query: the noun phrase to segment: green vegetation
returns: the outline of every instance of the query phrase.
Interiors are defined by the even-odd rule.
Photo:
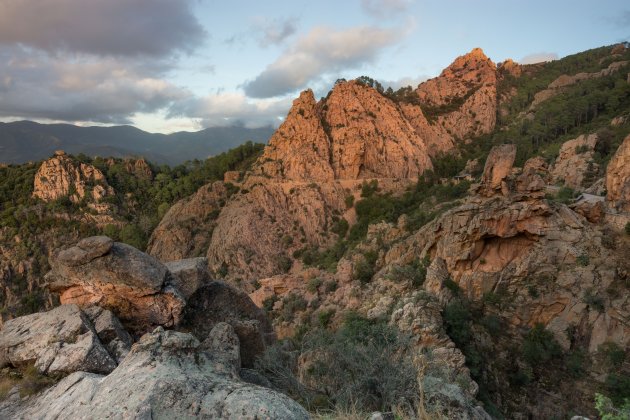
[[[626,399],[621,406],[617,407],[610,398],[599,393],[595,393],[595,407],[599,414],[602,420],[627,420],[630,416],[630,399]]]
[[[410,356],[404,350],[408,348],[408,337],[384,322],[371,321],[354,313],[348,313],[341,327],[334,332],[321,327],[316,327],[305,333],[300,340],[286,341],[270,346],[256,362],[256,369],[268,378],[274,386],[300,402],[311,411],[326,409],[333,411],[343,411],[357,408],[367,413],[377,410],[386,412],[395,411],[409,415],[413,414],[419,402],[419,393],[416,370]],[[328,324],[331,316],[328,312],[318,320],[321,325]]]

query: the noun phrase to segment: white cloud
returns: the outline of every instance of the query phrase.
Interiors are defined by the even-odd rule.
[[[248,96],[256,98],[265,98],[284,95],[304,87],[310,82],[318,80],[326,73],[337,73],[343,70],[358,68],[365,64],[373,61],[377,57],[381,50],[397,42],[403,35],[402,30],[387,29],[367,26],[351,28],[344,30],[335,30],[328,27],[321,26],[315,28],[299,39],[252,81],[245,84],[244,89]]]
[[[395,16],[406,12],[413,1],[411,0],[361,0],[361,5],[364,11],[368,14],[379,18]]]
[[[522,58],[518,61],[521,64],[532,64],[557,60],[559,57],[557,53],[539,52],[540,53],[535,53],[527,55]]]
[[[281,44],[292,35],[296,33],[297,29],[297,26],[294,18],[278,19],[264,19],[262,18],[257,20],[253,26],[253,32],[257,35],[259,44],[260,46],[265,47],[272,45],[277,45]]]
[[[247,98],[244,94],[236,92],[219,92],[200,98],[193,98],[179,103],[170,109],[169,118],[185,116],[199,120],[203,127],[240,125],[241,124],[248,128],[254,128],[272,125],[277,126],[285,117],[292,103],[291,98],[258,100]]]

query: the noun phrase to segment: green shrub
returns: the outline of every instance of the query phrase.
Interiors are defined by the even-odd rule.
[[[369,264],[369,262],[364,259],[361,259],[355,263],[353,269],[353,278],[360,281],[360,282],[365,284],[370,282],[374,274],[374,270],[373,266]]]
[[[604,355],[606,362],[610,368],[618,369],[622,366],[625,359],[625,350],[613,342],[606,342],[598,347],[598,351]]]
[[[595,407],[597,410],[601,419],[602,420],[626,420],[630,418],[630,399],[625,399],[623,403],[620,407],[616,407],[611,399],[599,393],[595,393]]]
[[[293,264],[293,262],[291,258],[285,255],[279,255],[277,261],[278,270],[282,273],[288,273],[291,268]]]
[[[570,375],[575,378],[580,378],[584,376],[586,372],[590,359],[587,352],[581,349],[577,349],[570,352],[566,357],[565,364],[567,368]]]
[[[526,334],[522,344],[521,351],[523,359],[531,366],[543,365],[555,358],[562,356],[562,349],[551,332],[545,329],[542,324],[538,324]]]
[[[583,301],[585,304],[601,313],[605,312],[605,303],[602,297],[595,295],[593,288],[589,288],[584,292]]]
[[[621,373],[613,373],[608,375],[605,381],[605,386],[613,403],[616,405],[621,405],[627,402],[630,398],[630,375],[625,374]]]
[[[446,331],[449,336],[461,350],[472,338],[472,315],[469,306],[464,302],[458,299],[455,299],[445,307],[442,314],[444,323],[446,327]]]
[[[444,287],[445,287],[456,295],[460,294],[461,290],[458,284],[450,277],[448,277],[443,283]]]
[[[589,265],[590,261],[589,257],[587,254],[583,254],[579,256],[576,259],[577,264],[583,267],[585,267]]]
[[[353,207],[355,201],[355,197],[353,195],[349,195],[347,196],[346,196],[344,201],[345,201],[346,208],[350,209],[351,208]]]
[[[309,410],[324,407],[334,410],[346,410],[357,408],[368,413],[375,410],[387,412],[400,407],[406,410],[406,415],[413,415],[419,402],[417,374],[410,355],[405,351],[409,345],[409,338],[393,327],[381,322],[371,321],[355,314],[348,314],[340,328],[334,332],[319,328],[306,333],[300,343],[279,343],[269,347],[256,362],[256,369],[268,378],[274,386],[305,405]],[[297,378],[298,360],[306,360],[308,368],[301,370],[300,375],[309,386],[305,386]]]
[[[296,313],[304,311],[307,307],[307,303],[305,299],[301,296],[297,294],[291,293],[283,299],[283,304],[280,315],[280,320],[290,322],[295,318]]]
[[[278,298],[275,294],[263,300],[263,307],[267,312],[271,312],[272,311],[275,304],[278,300]]]
[[[421,287],[425,280],[427,272],[427,268],[430,264],[428,257],[421,260],[415,260],[410,264],[399,266],[401,265],[394,265],[389,275],[389,279],[395,282],[409,282],[415,287]]]
[[[307,290],[311,293],[317,293],[319,288],[323,283],[323,279],[317,277],[316,278],[310,279],[307,286]]]
[[[332,280],[328,282],[327,282],[325,286],[325,292],[327,293],[331,293],[337,290],[338,286],[338,284],[336,280]]]
[[[331,229],[332,232],[336,234],[341,238],[345,238],[347,231],[348,233],[349,226],[348,221],[343,218],[338,219],[333,225]]]
[[[318,320],[319,326],[323,328],[327,328],[332,320],[335,314],[335,309],[330,309],[326,310],[323,310],[318,313]]]
[[[630,235],[630,222],[628,222],[625,226],[625,233],[628,235]]]

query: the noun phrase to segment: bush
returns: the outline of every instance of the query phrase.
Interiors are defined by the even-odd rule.
[[[622,406],[616,408],[611,399],[599,393],[595,393],[595,406],[602,420],[627,420],[630,416],[630,399],[625,399]]]
[[[553,359],[562,356],[562,349],[551,332],[545,329],[542,324],[538,324],[528,332],[523,341],[521,349],[521,353],[525,361],[531,366],[544,365]]]
[[[630,376],[622,374],[614,373],[607,376],[605,383],[606,388],[612,401],[616,405],[621,405],[627,402],[630,398]]]
[[[427,272],[427,268],[430,262],[427,256],[422,260],[414,260],[411,264],[399,266],[400,265],[394,265],[389,275],[390,280],[397,282],[409,282],[415,287],[421,287],[425,280]]]
[[[348,209],[353,207],[355,201],[355,197],[353,195],[349,195],[347,196],[346,196],[344,201],[345,201],[346,208],[348,208]]]
[[[590,261],[589,257],[587,254],[583,254],[579,256],[576,259],[577,264],[583,267],[585,267],[589,265]]]
[[[311,293],[317,293],[319,288],[323,283],[323,279],[315,277],[317,278],[310,279],[307,286],[307,290]]]
[[[628,222],[625,226],[625,233],[628,235],[630,235],[630,222]]]
[[[466,346],[472,338],[472,325],[471,327],[472,316],[471,312],[467,304],[458,299],[455,299],[445,307],[443,311],[443,319],[446,327],[446,331],[449,336],[460,349]]]
[[[399,408],[406,409],[408,416],[413,413],[418,404],[419,392],[416,371],[410,356],[406,353],[410,339],[388,324],[368,320],[355,314],[348,314],[342,326],[334,333],[320,328],[306,334],[301,343],[279,343],[268,348],[256,362],[256,369],[268,378],[274,386],[301,402],[310,410],[326,405],[334,410],[347,410],[358,407],[368,413],[375,410],[387,412]],[[304,384],[297,379],[298,368]],[[298,359],[306,364],[298,367]]]
[[[625,359],[625,350],[613,342],[606,342],[598,347],[598,351],[604,355],[606,362],[610,368],[618,369],[622,366]]]
[[[590,288],[585,291],[583,298],[583,301],[585,304],[601,313],[605,312],[605,304],[603,298],[594,294],[593,288]]]

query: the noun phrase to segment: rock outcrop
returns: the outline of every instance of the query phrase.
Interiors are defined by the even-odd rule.
[[[511,174],[516,154],[516,146],[511,144],[505,144],[500,146],[495,146],[491,151],[486,161],[481,179],[480,194],[484,196],[489,197],[499,193],[506,195],[510,192],[505,179]]]
[[[166,213],[152,234],[146,252],[162,261],[171,261],[204,255],[207,250],[211,235],[216,223],[216,219],[221,209],[226,202],[229,196],[228,190],[223,182],[217,182],[200,187],[195,194],[176,203]]]
[[[188,331],[200,339],[205,338],[217,324],[222,322],[231,325],[238,337],[242,345],[240,358],[244,366],[249,368],[253,366],[256,357],[260,355],[268,345],[275,341],[275,335],[272,327],[263,311],[255,305],[246,293],[223,282],[216,281],[198,289],[189,297],[183,316],[181,329]]]
[[[630,136],[627,136],[609,163],[607,168],[606,179],[607,201],[611,207],[620,212],[630,213]]]
[[[598,138],[596,134],[578,136],[576,139],[565,142],[561,147],[559,155],[554,164],[551,170],[552,183],[560,183],[575,190],[582,190],[586,187],[585,183],[589,182],[589,173],[596,174],[598,170],[598,166],[593,160],[594,153]],[[595,180],[590,180],[591,183]]]
[[[57,151],[53,157],[43,162],[35,176],[33,196],[48,202],[67,196],[71,201],[76,202],[86,198],[90,201],[98,202],[105,197],[113,195],[115,191],[108,184],[102,172],[91,165],[74,161],[62,151]]]
[[[337,83],[328,97],[317,104],[311,90],[304,92],[295,100],[287,118],[274,135],[259,162],[257,171],[263,175],[278,179],[298,181],[331,181],[335,179],[396,178],[415,178],[432,167],[424,142],[409,124],[394,103],[372,88],[355,81]]]
[[[478,47],[469,53],[459,57],[437,77],[421,83],[415,91],[420,105],[406,104],[402,105],[402,109],[412,125],[425,142],[431,156],[451,151],[457,142],[492,131],[496,123],[497,101],[497,70],[495,65]]]
[[[158,326],[174,326],[179,322],[185,299],[170,284],[171,275],[164,265],[154,258],[126,244],[114,242],[109,238],[100,236],[83,239],[75,246],[58,252],[51,259],[51,272],[47,274],[48,287],[52,292],[59,293],[61,304],[75,303],[81,307],[97,305],[112,311],[134,334],[141,334]]]
[[[234,359],[234,346],[239,344],[231,338],[231,345],[224,339],[229,333],[224,325],[219,325],[202,344],[191,335],[172,331],[164,331],[161,327],[145,335],[134,345],[126,358],[113,372],[106,376],[83,372],[73,373],[44,393],[24,402],[15,394],[0,406],[0,418],[119,418],[142,419],[146,418],[263,419],[309,419],[307,412],[295,402],[283,395],[271,390],[243,382],[237,375],[238,361]]]
[[[38,313],[17,318],[6,322],[0,331],[0,366],[20,367],[33,362],[38,371],[45,374],[66,374],[79,371],[98,373],[110,373],[128,352],[132,343],[129,334],[123,330],[118,321],[110,312],[99,308],[82,311],[75,305],[62,305],[48,312]]]
[[[193,258],[167,262],[165,264],[171,275],[171,283],[181,294],[185,299],[189,299],[193,293],[203,286],[211,283],[211,277],[207,265],[207,259],[203,257]]]

